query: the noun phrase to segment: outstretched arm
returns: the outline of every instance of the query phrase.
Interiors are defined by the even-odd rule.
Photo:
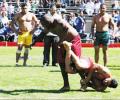
[[[33,14],[31,14],[32,18],[32,20],[34,23],[34,27],[32,31],[29,33],[33,34],[34,34],[34,33],[39,27],[39,21],[35,15]]]

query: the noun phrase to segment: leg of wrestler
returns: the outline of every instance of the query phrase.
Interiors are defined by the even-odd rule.
[[[95,46],[94,48],[95,52],[94,59],[95,57],[95,63],[98,63],[99,61],[99,51],[100,47],[99,46]]]
[[[18,35],[18,41],[17,39],[18,48],[16,54],[16,66],[18,66],[19,59],[21,54],[24,43],[25,38],[24,37],[23,35]]]
[[[26,62],[27,62],[28,57],[29,53],[29,49],[32,42],[32,34],[31,34],[27,32],[26,31],[24,38],[25,38],[24,45],[25,46],[24,57],[23,66],[27,66]]]
[[[58,57],[59,65],[60,65],[61,73],[63,78],[64,84],[62,88],[61,87],[60,91],[69,91],[70,89],[69,85],[68,74],[65,70],[65,51],[62,45],[58,50],[58,55],[59,53]]]
[[[68,77],[68,74],[65,70],[65,64],[60,64],[60,67],[63,79],[64,83],[64,86],[59,90],[62,91],[69,91],[70,89]]]
[[[107,64],[107,53],[108,47],[107,46],[103,46],[102,51],[103,49],[103,54],[104,66],[108,65]]]
[[[18,66],[18,64],[21,53],[23,46],[23,44],[18,44],[18,48],[16,52],[16,66]]]
[[[26,62],[27,62],[28,57],[29,53],[29,48],[30,46],[25,45],[25,49],[24,56],[23,66],[27,66]]]

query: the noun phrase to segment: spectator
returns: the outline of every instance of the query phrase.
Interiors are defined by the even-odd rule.
[[[14,11],[15,13],[14,8],[14,7],[11,2],[8,7],[8,16],[9,20],[13,20],[12,19],[14,15]]]
[[[104,4],[105,2],[105,0],[98,0],[102,3],[100,4]]]
[[[120,43],[120,22],[117,23],[117,28],[114,33],[114,37],[115,43]]]
[[[112,10],[112,17],[113,19],[115,24],[117,25],[117,24],[119,20],[119,15],[118,10]]]
[[[74,13],[72,12],[71,12],[68,17],[69,17],[67,20],[70,25],[73,26],[74,22],[76,18]]]
[[[85,22],[82,16],[79,16],[76,12],[75,16],[76,14],[76,18],[73,24],[73,26],[77,31],[79,34],[82,40],[83,39],[86,37],[85,32]],[[82,13],[81,11],[80,13]]]
[[[85,5],[86,5],[83,0],[81,0],[80,5],[79,4],[80,10],[81,10],[85,12]]]
[[[4,37],[5,40],[8,32],[9,33],[11,31],[9,26],[9,22],[6,11],[2,11],[1,14],[0,19],[1,27],[0,31],[0,35],[3,35]]]
[[[28,11],[31,11],[31,4],[29,0],[27,0],[26,3],[28,7]]]
[[[8,11],[8,2],[7,4],[6,0],[2,0],[4,1],[1,3],[1,11]]]
[[[91,1],[93,0],[87,0],[87,2],[85,6],[85,12],[89,15],[87,16],[92,16],[92,15],[94,12],[94,2]]]
[[[34,1],[31,1],[31,11],[34,13],[36,13],[36,11],[38,7],[38,5],[36,1],[32,2]]]
[[[67,20],[66,15],[64,11],[61,11],[61,13],[62,19]]]
[[[100,4],[99,0],[95,0],[94,3],[94,13],[97,14],[99,13],[99,11],[101,3]]]
[[[14,6],[15,12],[16,13],[20,12],[21,11],[20,7],[20,3],[19,0],[17,0]]]
[[[80,0],[75,0],[75,6],[80,6]]]
[[[50,61],[50,49],[52,45],[52,66],[57,66],[57,51],[58,47],[59,37],[57,35],[50,32],[47,34],[46,35],[44,38],[44,50],[43,55],[44,53],[43,65],[44,67],[49,65]],[[57,9],[55,5],[53,5],[50,7],[50,11],[49,16],[54,16],[52,17],[56,19],[63,18],[61,16],[57,14]]]
[[[120,6],[118,0],[111,0],[112,5],[112,9],[120,9]]]
[[[43,7],[48,8],[49,6],[49,2],[50,1],[46,0],[41,1],[43,2]]]

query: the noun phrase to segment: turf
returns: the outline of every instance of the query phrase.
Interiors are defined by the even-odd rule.
[[[79,91],[80,87],[80,86],[79,82],[80,78],[78,74],[74,74],[74,75],[69,74],[69,78],[71,89],[71,91],[67,92],[59,92],[58,90],[63,86],[63,82],[61,74],[60,69],[59,67],[51,67],[53,66],[46,67],[42,67],[43,53],[43,48],[41,47],[34,47],[30,52],[30,57],[31,57],[28,61],[29,67],[25,67],[21,66],[19,67],[15,67],[15,59],[16,47],[0,47],[0,99],[47,99],[82,99],[93,99],[91,100],[98,99],[120,99],[120,86],[119,86],[115,89],[109,88],[104,92],[97,92],[90,88],[89,87],[87,92],[83,92]],[[113,77],[117,78],[119,84],[120,82],[120,56],[120,49],[118,48],[111,48],[107,51],[109,52],[108,58],[109,57],[108,67],[110,68],[111,72],[113,75]],[[94,49],[92,48],[83,48],[82,53],[85,56],[89,56],[93,58],[94,56]],[[100,53],[100,63],[103,64],[102,57],[102,50]],[[22,60],[20,60],[20,64],[22,64]]]

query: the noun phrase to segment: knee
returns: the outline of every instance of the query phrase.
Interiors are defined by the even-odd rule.
[[[23,51],[18,49],[16,52],[18,54],[19,54]]]
[[[29,51],[28,48],[25,48],[25,49],[24,53],[27,54],[28,54]]]

